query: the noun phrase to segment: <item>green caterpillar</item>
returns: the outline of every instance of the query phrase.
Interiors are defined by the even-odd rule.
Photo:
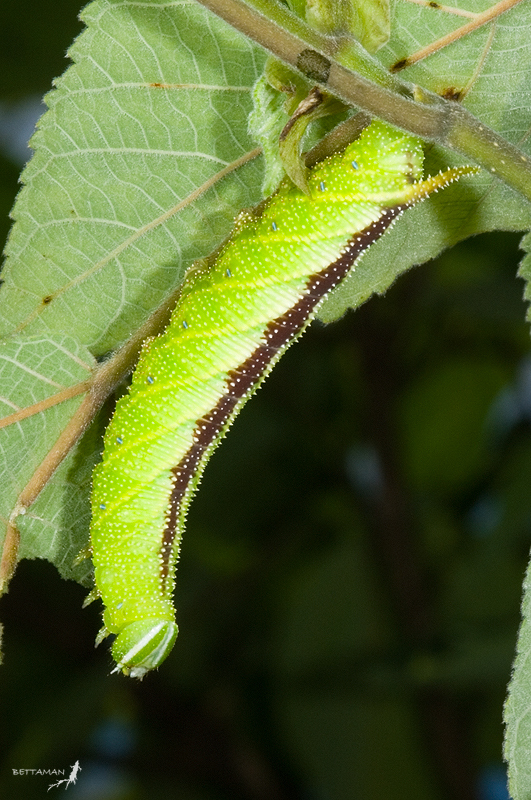
[[[309,197],[286,180],[275,194],[256,209],[238,216],[231,237],[216,256],[190,271],[166,332],[145,345],[128,394],[119,401],[105,436],[103,459],[93,475],[91,542],[96,588],[88,599],[100,595],[105,607],[98,643],[111,634],[117,635],[111,649],[119,671],[136,678],[163,663],[178,634],[172,597],[178,553],[187,510],[208,458],[241,408],[287,348],[305,330],[325,295],[343,279],[367,248],[384,233],[403,210],[472,170],[464,166],[422,181],[423,153],[421,141],[375,120],[347,150],[317,165],[309,175]]]

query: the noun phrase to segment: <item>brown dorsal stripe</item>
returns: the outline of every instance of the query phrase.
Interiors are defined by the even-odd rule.
[[[168,574],[173,542],[176,532],[181,505],[191,480],[196,472],[206,451],[212,445],[228,423],[237,405],[263,377],[279,350],[288,344],[305,326],[311,314],[326,294],[344,278],[359,257],[373,242],[377,240],[400,214],[405,206],[399,206],[384,211],[378,220],[352,238],[339,258],[319,273],[312,275],[308,280],[306,293],[291,309],[269,323],[264,332],[264,342],[240,365],[228,373],[227,391],[208,414],[197,421],[194,433],[194,443],[184,457],[172,470],[175,480],[171,496],[167,524],[163,534],[161,553],[161,575],[164,582]]]

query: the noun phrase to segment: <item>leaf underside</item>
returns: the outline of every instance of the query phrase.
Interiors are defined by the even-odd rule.
[[[255,148],[247,130],[252,86],[264,67],[265,53],[193,2],[113,2],[97,0],[82,11],[86,29],[69,51],[73,63],[46,99],[48,108],[31,143],[36,153],[23,174],[24,185],[12,213],[15,223],[7,250],[0,314],[2,393],[4,417],[88,378],[96,360],[122,344],[179,284],[190,262],[211,252],[228,233],[236,212],[261,200],[262,160],[256,157],[232,171],[226,169]],[[530,207],[514,192],[484,173],[451,187],[407,214],[363,259],[358,269],[323,304],[319,318],[329,323],[377,292],[384,292],[403,270],[436,256],[443,249],[471,235],[490,230],[527,230],[531,225]],[[487,124],[529,153],[529,116],[531,81],[531,7],[523,2],[496,20],[404,71],[403,78],[439,93],[462,93],[464,105]],[[86,541],[89,514],[88,495],[92,465],[98,458],[103,422],[96,422],[54,475],[28,513],[17,520],[22,536],[20,557],[50,559],[64,575],[87,581],[87,566],[72,568],[75,555]],[[82,400],[77,397],[2,429],[3,474],[9,476],[1,496],[1,520],[8,520],[18,497]],[[392,5],[391,39],[376,55],[388,67],[464,23],[462,18],[399,0]],[[522,711],[531,692],[525,625],[508,707],[507,753],[510,759],[527,736]],[[511,763],[511,789],[515,800],[531,797],[531,774],[515,761]],[[430,173],[459,162],[455,155],[432,147],[426,157]],[[476,13],[489,6],[479,0],[467,0],[459,6]],[[207,183],[210,187],[196,197],[192,193]],[[229,172],[222,180],[215,180],[222,169]],[[521,274],[527,279],[527,260]]]

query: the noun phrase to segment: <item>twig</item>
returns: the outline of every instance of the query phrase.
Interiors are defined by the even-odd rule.
[[[397,62],[391,69],[394,73],[411,66],[465,36],[480,27],[495,19],[521,2],[523,0],[502,0],[485,11],[476,15],[475,19],[424,47],[420,49],[415,53]]]
[[[525,154],[493,130],[484,125],[471,114],[454,102],[446,101],[435,94],[417,87],[414,101],[412,86],[399,82],[390,90],[387,79],[382,79],[373,59],[365,51],[344,49],[340,41],[321,36],[274,0],[197,0],[202,4],[282,60],[350,105],[358,106],[364,110],[422,138],[450,148],[472,159],[531,201],[531,163]],[[346,60],[351,67],[355,60],[360,68],[358,74],[343,65]],[[371,81],[364,77],[372,69]],[[315,50],[315,41],[320,41],[321,47]],[[504,0],[514,4],[516,0]]]
[[[1,419],[0,420],[0,429],[16,423],[36,414],[43,412],[49,408],[59,404],[80,394],[87,392],[91,388],[92,380],[89,379],[60,391],[44,400],[27,407],[19,410]]]

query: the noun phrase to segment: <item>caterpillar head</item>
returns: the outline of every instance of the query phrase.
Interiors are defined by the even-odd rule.
[[[173,647],[178,631],[177,623],[167,620],[154,618],[136,621],[126,626],[116,638],[112,646],[112,653],[117,665],[113,672],[121,671],[128,676],[141,679],[150,670],[158,667],[165,659]]]

